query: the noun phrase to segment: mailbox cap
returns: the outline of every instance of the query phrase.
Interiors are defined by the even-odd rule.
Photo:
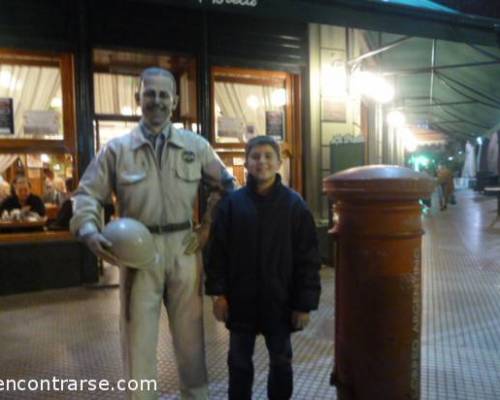
[[[330,200],[338,199],[342,200],[351,199],[398,200],[414,200],[427,197],[432,193],[436,184],[435,179],[424,173],[417,172],[408,168],[391,165],[372,165],[368,166],[358,167],[348,169],[329,176],[323,180],[323,188]]]

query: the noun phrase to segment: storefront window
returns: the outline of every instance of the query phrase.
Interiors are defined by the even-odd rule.
[[[196,66],[194,58],[184,55],[121,51],[102,49],[94,49],[93,54],[94,72],[93,76],[94,90],[94,120],[96,151],[113,138],[127,133],[137,124],[141,117],[141,108],[136,104],[135,94],[138,90],[139,76],[144,69],[153,66],[163,68],[170,71],[176,78],[179,97],[179,106],[172,117],[175,127],[197,128]]]
[[[65,120],[63,103],[62,56],[48,56],[4,53],[0,51],[0,138],[8,140],[26,139],[37,140],[63,140],[65,131]]]
[[[19,51],[0,49],[0,189],[0,234],[43,232],[55,221],[65,200],[69,198],[74,184],[76,156],[76,138],[72,55],[64,53],[48,53]],[[31,196],[39,197],[38,205],[23,197],[28,191]],[[58,225],[57,229],[67,230],[69,219],[62,225]],[[29,189],[22,194],[21,186]],[[0,235],[3,241],[5,236]]]
[[[257,135],[271,135],[279,141],[287,140],[287,121],[288,107],[290,103],[290,92],[287,86],[286,74],[274,73],[264,73],[256,71],[216,68],[214,72],[213,88],[214,92],[214,130],[216,143],[244,143]]]
[[[298,76],[286,72],[224,67],[212,67],[212,144],[221,158],[240,184],[244,185],[246,181],[244,147],[246,142],[254,137],[261,135],[271,136],[281,143],[282,166],[280,172],[284,184],[292,186],[299,191],[301,187],[300,168],[300,157],[295,156],[300,153],[300,120],[295,110],[300,101],[298,93],[299,81]]]

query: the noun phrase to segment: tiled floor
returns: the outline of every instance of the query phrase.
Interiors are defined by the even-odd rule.
[[[427,233],[424,238],[424,306],[422,356],[422,400],[473,400],[500,399],[500,222],[491,228],[487,226],[495,219],[496,201],[467,191],[458,194],[458,204],[443,212],[433,210],[423,218]],[[118,329],[118,301],[116,288],[98,289],[77,288],[64,290],[0,297],[0,378],[102,378],[116,381],[121,375]],[[294,336],[295,399],[335,400],[335,389],[328,384],[332,368],[333,340],[333,270],[325,269],[322,274],[323,292],[321,306],[306,331]],[[209,365],[211,399],[224,399],[227,383],[226,365],[227,333],[223,325],[214,323],[207,301],[206,310],[207,357]],[[159,383],[163,399],[177,399],[177,381],[172,351],[167,333],[168,324],[164,313],[161,322],[162,341],[159,346]],[[60,393],[0,392],[0,399],[122,399],[117,392],[99,393]],[[266,399],[267,356],[261,339],[255,353],[256,372],[254,399]]]

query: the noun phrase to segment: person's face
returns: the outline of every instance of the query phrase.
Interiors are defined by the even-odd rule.
[[[281,162],[272,146],[266,144],[256,146],[251,149],[247,157],[245,164],[249,174],[253,176],[258,182],[265,182],[271,180],[279,170],[281,165]]]
[[[20,201],[26,201],[30,194],[30,191],[29,184],[25,182],[20,182],[15,185],[15,190],[16,194]]]
[[[153,128],[157,128],[163,126],[166,122],[170,120],[173,111],[177,107],[178,97],[174,91],[174,85],[171,79],[165,76],[159,75],[147,75],[141,85],[140,92],[136,95],[136,99],[141,108],[144,121]]]

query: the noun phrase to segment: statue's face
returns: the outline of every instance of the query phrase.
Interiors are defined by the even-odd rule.
[[[173,111],[176,107],[178,102],[178,97],[175,92],[174,88],[174,84],[170,78],[162,75],[146,75],[141,85],[138,101],[141,108],[144,121],[150,126],[154,128],[162,127],[166,122],[170,120]]]

